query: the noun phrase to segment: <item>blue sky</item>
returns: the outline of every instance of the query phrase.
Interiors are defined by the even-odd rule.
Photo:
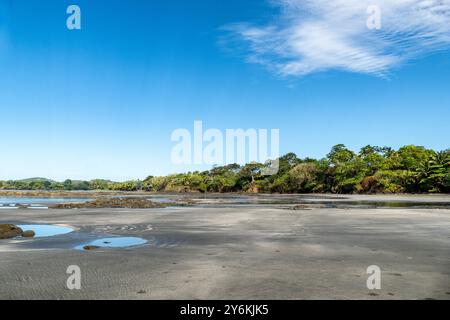
[[[334,46],[341,47],[344,41],[329,47],[330,41],[322,32],[309,38],[289,37],[290,30],[306,30],[305,20],[325,31],[323,17],[316,8],[298,21],[289,16],[298,9],[259,0],[125,1],[46,0],[42,1],[0,0],[0,87],[1,135],[0,179],[16,179],[41,176],[62,180],[68,178],[84,179],[99,178],[122,180],[206,168],[204,167],[172,165],[170,155],[174,144],[170,139],[171,133],[178,128],[192,129],[194,120],[201,120],[206,128],[245,128],[280,129],[280,153],[293,151],[302,157],[324,157],[333,145],[343,143],[354,150],[368,144],[397,147],[413,143],[440,150],[449,148],[450,128],[450,53],[441,20],[437,19],[429,27],[435,40],[422,45],[419,39],[382,43],[360,33],[332,35],[332,39],[345,39],[345,44],[352,43],[346,55],[332,54]],[[69,31],[66,27],[66,7],[76,3],[82,11],[82,30]],[[286,55],[273,47],[284,49],[302,47]],[[416,16],[401,11],[403,17],[418,20]],[[293,38],[300,39],[298,44],[289,42]],[[387,28],[395,29],[386,18]],[[414,32],[415,25],[406,24]]]

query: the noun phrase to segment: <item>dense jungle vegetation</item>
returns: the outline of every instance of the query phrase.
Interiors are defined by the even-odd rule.
[[[158,177],[150,176],[143,180],[116,182],[100,179],[88,181],[67,180],[62,183],[42,178],[11,181],[0,181],[0,189],[5,190],[101,190],[124,191],[181,192],[250,192],[273,193],[450,193],[450,150],[436,151],[413,145],[405,146],[397,150],[387,147],[366,146],[357,153],[340,144],[333,147],[328,155],[324,159],[299,158],[292,152],[279,158],[279,169],[275,175],[263,176],[262,169],[266,166],[273,166],[274,162],[264,164],[252,163],[242,166],[235,164],[214,167],[210,170],[202,172],[191,172]]]

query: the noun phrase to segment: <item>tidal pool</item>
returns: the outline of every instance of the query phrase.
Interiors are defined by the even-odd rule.
[[[105,248],[125,248],[137,246],[142,245],[147,243],[148,241],[142,238],[134,237],[113,237],[109,238],[103,238],[92,241],[78,246],[74,248],[82,251],[85,246],[89,246]]]
[[[61,226],[51,225],[18,225],[23,231],[27,231],[32,230],[35,234],[35,238],[46,237],[51,237],[53,236],[67,234],[73,232],[74,230],[73,228]]]

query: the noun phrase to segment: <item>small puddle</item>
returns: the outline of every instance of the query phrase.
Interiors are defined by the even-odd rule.
[[[84,247],[88,246],[106,248],[125,248],[137,246],[142,245],[147,243],[148,241],[142,238],[134,237],[113,237],[107,238],[98,239],[88,243],[75,247],[75,249],[80,250],[84,250]]]
[[[47,237],[51,237],[53,236],[67,234],[73,232],[74,230],[73,228],[61,226],[51,225],[17,225],[24,231],[33,231],[35,234],[34,238]]]

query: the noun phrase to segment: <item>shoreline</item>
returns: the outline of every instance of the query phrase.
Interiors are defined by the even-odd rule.
[[[109,208],[118,208],[139,209],[165,207],[195,207],[232,205],[277,206],[284,205],[286,209],[306,209],[322,207],[327,208],[343,208],[348,207],[366,209],[382,207],[392,208],[399,207],[412,208],[416,207],[429,208],[445,208],[450,209],[450,195],[444,194],[436,194],[414,195],[410,194],[398,195],[347,195],[325,194],[252,194],[182,193],[165,193],[95,192],[75,192],[71,193],[63,192],[41,193],[37,194],[29,191],[20,191],[12,195],[0,193],[0,198],[3,204],[0,203],[0,209],[7,211],[9,207],[23,209],[36,209],[40,208],[51,209]],[[10,202],[5,202],[10,198]]]
[[[450,280],[450,209],[357,209],[315,208],[305,211],[284,210],[277,205],[232,206],[226,203],[210,207],[193,207],[138,209],[108,209],[88,208],[73,210],[56,209],[37,213],[31,210],[3,210],[0,215],[0,223],[65,225],[74,228],[76,232],[66,235],[40,239],[0,241],[0,299],[272,299],[450,299],[448,284]],[[147,244],[133,248],[117,249],[101,248],[86,252],[73,249],[87,238],[94,239],[98,233],[104,236],[138,237],[147,240]],[[366,267],[377,264],[382,269],[382,289],[375,293],[366,288]],[[66,270],[69,265],[79,265],[82,271],[82,290],[69,291],[65,285],[67,278]]]

